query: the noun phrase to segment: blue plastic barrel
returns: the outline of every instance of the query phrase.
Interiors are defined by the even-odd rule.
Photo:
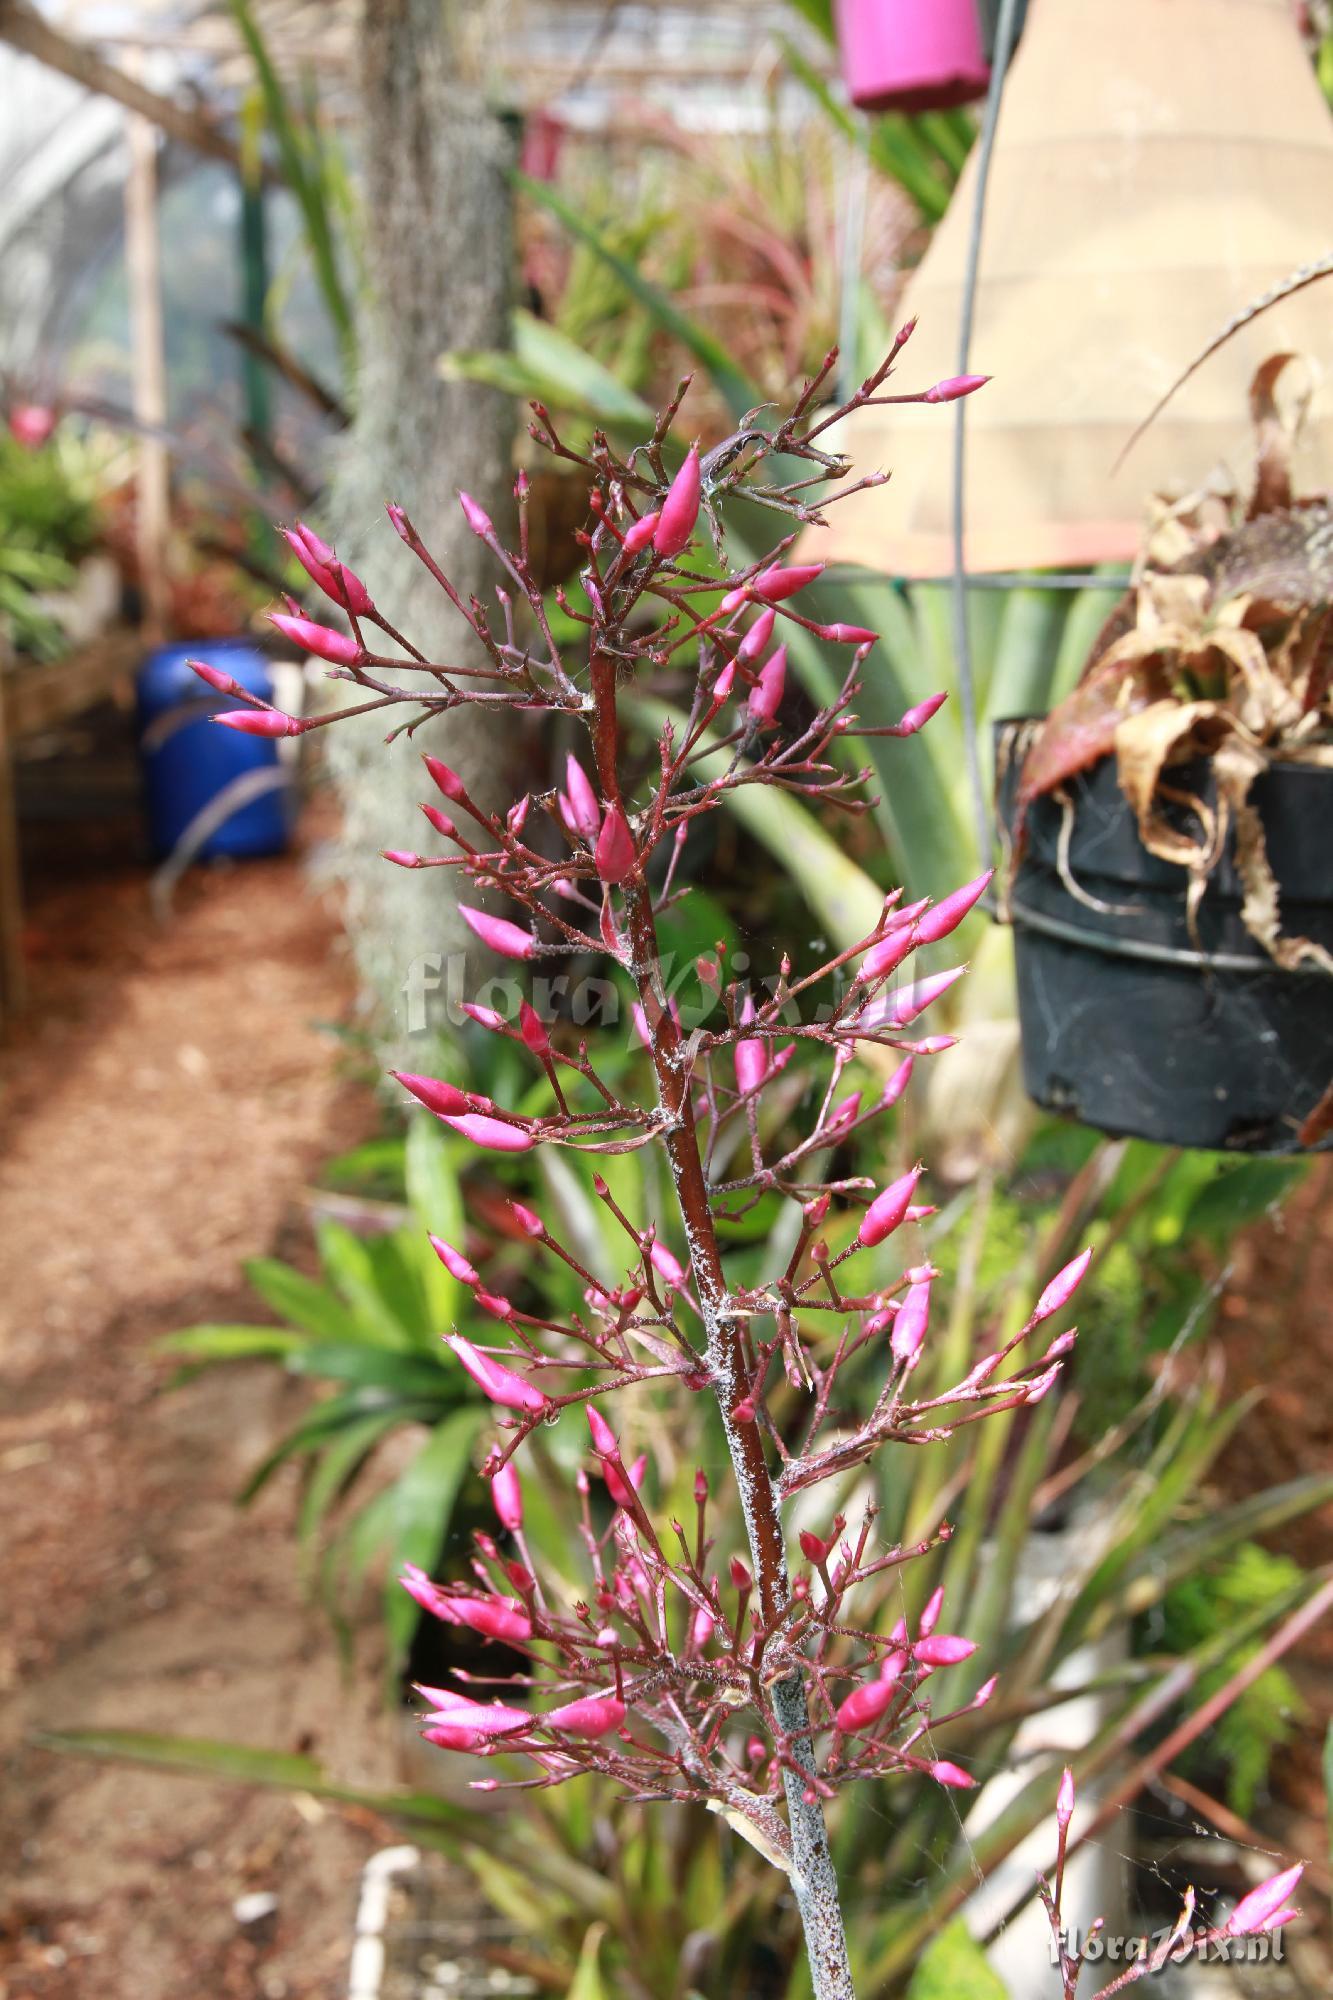
[[[256,646],[241,638],[160,647],[148,656],[137,681],[140,756],[151,845],[157,857],[170,856],[184,845],[188,858],[253,857],[276,854],[285,848],[290,832],[291,790],[275,741],[249,736],[213,724],[211,715],[239,704],[210,690],[186,664],[190,657],[201,658],[231,674],[244,689],[271,701],[273,686],[268,662]]]

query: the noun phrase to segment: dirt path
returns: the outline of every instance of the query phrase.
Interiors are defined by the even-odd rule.
[[[375,1112],[325,1024],[347,1018],[351,986],[333,910],[312,895],[297,859],[191,878],[167,927],[153,924],[142,871],[113,858],[61,874],[30,902],[35,993],[26,1025],[0,1053],[0,1472],[6,1602],[0,1635],[0,2000],[169,2000],[331,1995],[341,1992],[358,1869],[384,1830],[285,1796],[243,1795],[207,1784],[55,1758],[25,1743],[36,1727],[110,1725],[219,1736],[320,1753],[351,1779],[388,1781],[394,1754],[373,1671],[343,1684],[327,1626],[300,1603],[289,1531],[291,1490],[279,1487],[246,1517],[232,1503],[240,1479],[303,1393],[261,1369],[223,1372],[164,1395],[164,1369],[145,1352],[152,1335],[197,1320],[260,1317],[238,1278],[240,1258],[301,1242],[298,1192],[324,1159],[367,1133]],[[252,1927],[238,1923],[232,1905],[251,1890],[276,1895],[275,1914]]]

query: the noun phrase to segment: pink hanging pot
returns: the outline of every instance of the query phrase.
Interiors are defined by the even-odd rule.
[[[843,74],[852,101],[862,109],[913,112],[954,107],[984,96],[989,80],[977,0],[836,0],[836,19]]]

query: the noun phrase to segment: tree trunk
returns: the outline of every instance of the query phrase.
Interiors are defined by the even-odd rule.
[[[397,539],[384,517],[385,500],[401,502],[462,594],[491,595],[494,562],[464,524],[456,495],[465,488],[503,525],[512,511],[512,407],[507,397],[483,387],[440,380],[438,358],[452,348],[507,347],[512,269],[511,132],[485,100],[477,58],[496,10],[484,0],[366,0],[360,38],[367,296],[360,319],[356,418],[336,471],[331,515],[340,548],[362,572],[397,627],[436,660],[475,660],[475,641],[427,574]],[[430,791],[420,752],[432,749],[463,770],[475,795],[497,794],[513,725],[465,708],[386,748],[374,720],[329,732],[329,758],[345,809],[336,869],[347,886],[349,926],[378,1041],[402,1056],[442,1022],[449,958],[463,958],[475,943],[457,916],[453,871],[404,872],[378,858],[383,847],[438,849],[416,806]]]

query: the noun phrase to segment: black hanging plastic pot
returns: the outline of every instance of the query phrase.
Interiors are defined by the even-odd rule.
[[[1193,936],[1186,918],[1187,874],[1145,850],[1110,757],[1065,786],[1074,810],[1066,835],[1064,808],[1049,796],[1029,807],[1025,852],[1008,891],[1008,912],[1014,928],[1024,1082],[1037,1103],[1107,1132],[1192,1148],[1275,1154],[1327,1148],[1333,1133],[1303,1148],[1300,1130],[1333,1084],[1333,977],[1317,967],[1281,970],[1240,922],[1243,893],[1230,841],[1202,899]],[[1276,765],[1256,780],[1251,795],[1264,827],[1268,858],[1279,885],[1282,929],[1333,949],[1333,770],[1305,765]],[[1011,833],[1019,768],[1035,725],[1027,720],[997,723],[997,813]],[[1202,764],[1176,773],[1182,789],[1207,799],[1212,788],[1208,767]]]

